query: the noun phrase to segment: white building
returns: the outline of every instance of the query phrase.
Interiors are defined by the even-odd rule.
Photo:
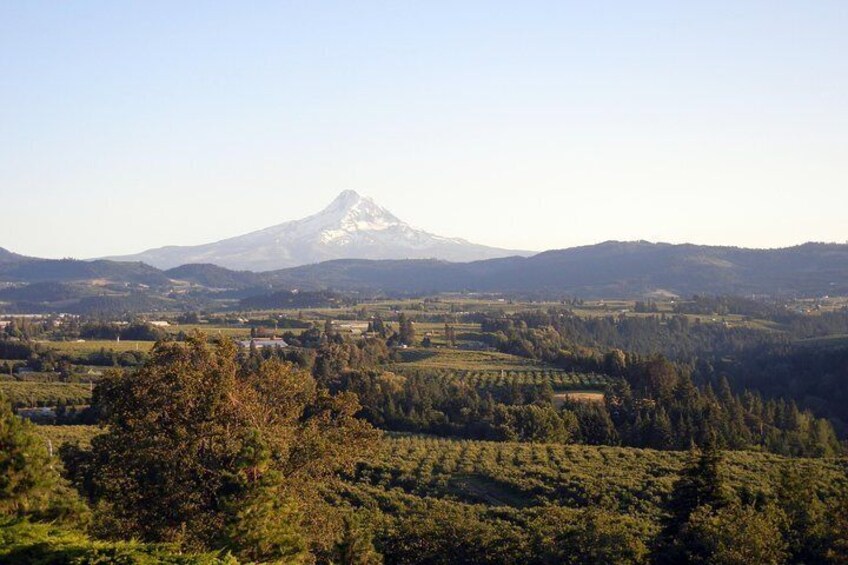
[[[257,348],[272,347],[288,347],[288,344],[284,340],[272,338],[252,338],[254,339],[242,340],[238,343],[242,346],[249,348],[253,344]]]

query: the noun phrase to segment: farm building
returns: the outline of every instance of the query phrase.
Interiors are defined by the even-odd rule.
[[[288,345],[283,339],[269,338],[253,338],[255,339],[242,340],[238,343],[242,346],[248,348],[253,344],[256,348],[273,347],[288,347]]]
[[[344,332],[349,332],[355,334],[364,334],[368,328],[368,322],[354,321],[333,321],[332,324],[334,330]]]

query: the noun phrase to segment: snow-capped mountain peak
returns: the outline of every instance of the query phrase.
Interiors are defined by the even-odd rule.
[[[356,232],[383,231],[393,227],[406,226],[402,221],[368,197],[364,197],[352,190],[345,190],[326,208],[313,217],[326,221],[327,227],[321,231],[321,240],[327,243],[341,239]]]
[[[523,253],[472,244],[462,239],[441,237],[410,226],[368,197],[363,196],[352,190],[345,190],[320,212],[302,219],[290,221],[247,234],[204,245],[185,247],[167,247],[149,250],[133,256],[119,257],[114,259],[142,261],[161,268],[170,268],[189,263],[211,263],[230,268],[258,271],[264,271],[341,258],[387,259],[432,258],[456,261],[464,261],[506,256]]]

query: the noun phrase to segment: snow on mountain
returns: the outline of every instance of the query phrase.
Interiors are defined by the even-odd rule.
[[[343,258],[384,259],[408,259],[433,258],[451,261],[468,261],[516,255],[527,255],[527,252],[499,249],[471,243],[463,239],[441,237],[409,226],[370,198],[361,196],[353,190],[345,190],[327,207],[318,213],[303,219],[290,221],[254,232],[208,244],[193,246],[170,246],[148,250],[138,254],[111,258],[122,261],[142,261],[156,267],[166,269],[189,263],[211,263],[231,269],[265,271]]]

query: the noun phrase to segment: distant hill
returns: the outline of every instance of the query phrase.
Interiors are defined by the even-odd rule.
[[[27,258],[19,261],[0,263],[0,312],[11,314],[61,312],[95,315],[109,315],[181,308],[181,303],[167,298],[167,294],[174,282],[162,271],[141,263],[125,263],[109,261],[83,261],[68,259],[56,260]]]
[[[318,213],[303,219],[290,221],[251,233],[208,244],[193,246],[170,246],[148,250],[138,254],[111,258],[115,260],[141,261],[165,269],[189,263],[214,264],[231,269],[264,271],[346,258],[389,259],[409,259],[432,258],[454,261],[466,261],[530,253],[477,245],[462,239],[443,237],[413,228],[373,201],[351,190],[343,191],[329,206]]]
[[[248,271],[234,271],[211,264],[187,264],[165,271],[166,275],[172,279],[184,281],[210,288],[240,289],[260,286],[266,282],[266,276]]]
[[[23,286],[0,289],[0,300],[10,302],[43,303],[58,302],[83,298],[89,294],[75,285],[69,283],[55,282],[39,282],[30,284]]]
[[[373,261],[355,260],[333,261],[267,273],[275,284],[291,287],[424,293],[431,292],[464,291],[564,294],[587,297],[638,297],[658,293],[688,296],[694,294],[755,294],[811,296],[848,294],[848,245],[811,243],[789,248],[769,250],[641,242],[611,242],[595,245],[543,252],[531,257],[513,257],[466,263],[452,263],[436,261]]]
[[[398,294],[419,294],[468,291],[522,294],[530,296],[575,296],[589,298],[636,298],[657,295],[761,295],[810,297],[826,295],[848,295],[848,245],[811,243],[789,248],[768,250],[661,243],[612,241],[590,246],[544,252],[531,257],[509,257],[462,263],[430,259],[408,260],[380,260],[344,259],[261,273],[234,271],[211,264],[184,265],[165,271],[137,262],[24,259],[0,263],[0,284],[31,285],[30,289],[7,290],[0,299],[9,302],[45,303],[67,298],[130,292],[155,295],[167,300],[157,305],[195,308],[209,300],[231,300],[268,295],[281,290],[327,290]],[[75,283],[71,288],[32,283]],[[137,296],[130,304],[140,306],[146,303]]]
[[[150,285],[165,285],[171,281],[161,270],[139,262],[120,262],[103,260],[85,261],[70,259],[29,259],[24,261],[16,261],[0,264],[0,281],[17,282],[62,282],[103,280],[113,282],[130,283]]]
[[[4,248],[0,247],[0,265],[18,263],[26,261],[31,260],[31,258],[21,255],[12,252]]]

